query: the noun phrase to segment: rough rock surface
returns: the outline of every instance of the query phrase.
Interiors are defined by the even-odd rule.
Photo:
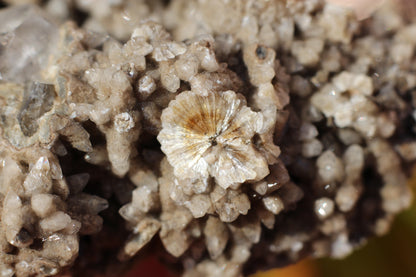
[[[289,265],[305,257],[345,257],[371,237],[387,233],[395,215],[410,205],[413,196],[405,181],[416,156],[416,79],[415,70],[416,24],[402,16],[402,10],[386,5],[364,21],[359,21],[352,11],[320,0],[304,1],[289,0],[261,1],[183,0],[161,1],[129,0],[107,1],[26,1],[40,6],[20,6],[23,0],[9,0],[0,13],[0,276],[50,276],[64,271],[75,276],[97,272],[118,277],[127,261],[152,252],[185,276],[242,276],[260,269]]]

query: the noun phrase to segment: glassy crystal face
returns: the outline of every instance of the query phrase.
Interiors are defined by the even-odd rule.
[[[46,13],[36,6],[24,5],[5,9],[0,11],[0,80],[22,83],[26,81],[35,80],[42,80],[41,70],[45,68],[49,61],[51,55],[56,49],[59,33],[58,27],[50,18]]]

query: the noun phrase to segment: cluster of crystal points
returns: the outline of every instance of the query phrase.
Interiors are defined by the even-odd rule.
[[[371,236],[386,234],[395,215],[410,204],[412,197],[406,182],[408,170],[416,157],[416,76],[415,71],[416,23],[406,22],[395,8],[384,7],[366,21],[358,22],[351,11],[318,0],[304,1],[289,0],[261,1],[184,0],[160,1],[129,0],[69,1],[48,0],[37,6],[12,6],[0,11],[0,276],[50,276],[67,269],[76,276],[87,271],[118,275],[120,262],[151,251],[187,276],[239,276],[261,269],[290,264],[304,257],[344,257]],[[68,20],[79,18],[81,11],[86,18],[81,27]],[[9,0],[11,5],[22,2]]]

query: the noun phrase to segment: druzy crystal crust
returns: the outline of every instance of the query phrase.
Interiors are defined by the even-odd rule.
[[[32,5],[18,5],[20,1],[8,0],[0,15],[0,276],[49,276],[62,273],[80,276],[98,274],[119,277],[131,261],[145,255],[156,255],[170,268],[185,276],[243,276],[261,269],[288,265],[306,257],[345,257],[373,236],[387,233],[395,215],[410,205],[413,196],[406,182],[416,156],[415,125],[416,96],[415,51],[416,23],[402,16],[402,10],[387,3],[364,21],[359,21],[351,10],[320,0],[230,1],[204,0],[32,1]]]

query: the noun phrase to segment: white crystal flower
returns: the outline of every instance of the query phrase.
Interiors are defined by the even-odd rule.
[[[215,177],[218,184],[224,188],[250,180],[258,180],[263,178],[269,173],[267,161],[253,145],[252,138],[258,131],[262,129],[264,120],[262,114],[254,112],[247,106],[243,96],[239,95],[232,91],[218,92],[209,92],[202,95],[189,90],[178,95],[163,112],[161,117],[162,123],[162,129],[158,136],[162,151],[166,154],[169,162],[174,168],[174,174],[179,178],[206,178],[210,176]]]

